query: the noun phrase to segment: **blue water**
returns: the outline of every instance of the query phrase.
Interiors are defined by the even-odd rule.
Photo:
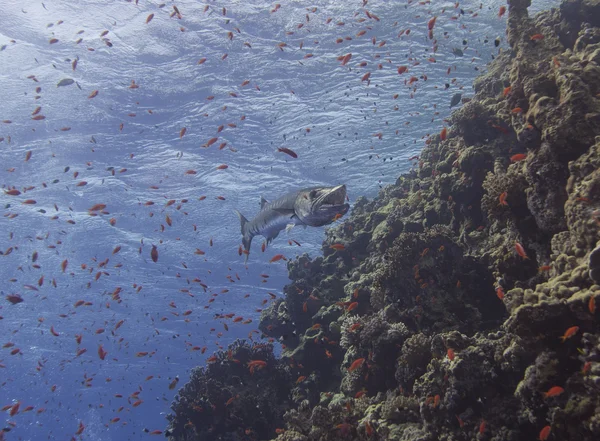
[[[4,414],[5,439],[71,439],[83,422],[82,439],[108,440],[147,439],[145,430],[164,430],[171,400],[191,371],[215,351],[258,328],[259,310],[288,281],[285,262],[268,263],[273,255],[319,254],[324,229],[295,229],[278,237],[263,255],[257,237],[246,267],[238,253],[241,237],[234,207],[250,218],[258,212],[260,194],[271,200],[290,190],[308,186],[347,184],[351,203],[360,195],[371,197],[412,167],[407,158],[420,153],[428,134],[438,134],[450,112],[449,101],[457,91],[470,97],[472,81],[498,51],[493,42],[498,36],[505,51],[505,17],[498,19],[498,2],[461,2],[462,16],[450,1],[425,4],[371,0],[365,8],[381,20],[368,19],[361,1],[286,2],[273,14],[274,2],[210,2],[178,1],[179,20],[171,3],[114,1],[26,2],[4,0],[0,32],[0,120],[11,120],[0,125],[0,182],[5,190],[14,187],[23,193],[17,196],[0,194],[3,211],[0,221],[0,332],[0,407],[21,403],[17,415]],[[438,48],[435,54],[427,34],[427,21],[437,14],[434,32]],[[213,317],[229,312],[253,321],[247,325]],[[105,213],[92,217],[87,210],[96,204],[106,204]],[[558,2],[536,2],[530,12],[553,6]],[[298,153],[297,160],[276,150],[284,146]],[[352,52],[351,61],[344,67],[336,58]],[[13,305],[5,297],[18,293],[24,301]],[[31,120],[37,105],[44,120]],[[464,58],[451,55],[454,47],[464,50]],[[410,71],[398,76],[397,66],[408,65]],[[151,260],[152,245],[157,245],[158,262]],[[419,79],[411,87],[403,82],[413,75]],[[99,344],[108,352],[103,361],[98,355]],[[56,87],[66,77],[77,83]],[[207,148],[201,146],[215,136],[219,140]],[[181,382],[172,390],[169,385],[177,375]],[[79,299],[92,305],[74,306]],[[360,80],[369,71],[370,83]],[[407,28],[411,35],[397,36]]]

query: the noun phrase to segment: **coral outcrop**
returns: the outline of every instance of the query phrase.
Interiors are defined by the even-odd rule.
[[[600,440],[600,313],[595,306],[600,300],[600,7],[598,0],[567,0],[559,8],[528,17],[528,0],[510,1],[507,36],[512,50],[499,55],[486,74],[474,83],[474,95],[452,114],[447,137],[432,136],[420,157],[418,168],[382,190],[375,200],[358,199],[348,220],[328,231],[322,256],[312,260],[305,255],[287,264],[292,282],[284,289],[285,297],[272,303],[262,314],[261,330],[269,337],[283,339],[286,348],[276,361],[269,349],[239,345],[229,351],[241,364],[232,363],[225,351],[217,363],[195,372],[174,403],[170,434],[173,440],[210,439],[223,439],[323,441],[334,440],[511,440],[556,439],[587,441]],[[267,360],[267,366],[251,375],[245,365],[252,359]],[[224,404],[231,397],[236,397],[230,406]]]

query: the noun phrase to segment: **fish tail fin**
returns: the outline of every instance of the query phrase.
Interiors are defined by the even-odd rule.
[[[240,220],[241,229],[242,237],[243,235],[242,241],[246,256],[245,257],[245,263],[247,262],[253,237],[253,235],[249,232],[248,227],[248,221],[238,210],[234,210],[238,216]]]

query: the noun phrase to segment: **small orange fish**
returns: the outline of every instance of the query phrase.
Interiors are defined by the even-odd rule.
[[[345,249],[345,246],[342,244],[336,243],[331,245],[330,248],[336,250],[336,251],[340,251]]]
[[[447,128],[445,127],[441,130],[440,135],[440,137],[441,141],[445,141],[447,137]]]
[[[365,360],[364,358],[360,358],[356,360],[355,360],[348,369],[348,372],[352,372],[360,367],[361,367]]]
[[[455,357],[455,353],[453,349],[449,348],[448,347],[447,354],[447,355],[450,361],[453,361]]]
[[[509,87],[504,88],[503,93],[503,97],[506,97],[511,91],[511,86],[507,86]]]
[[[540,41],[544,39],[545,38],[543,34],[539,34],[539,33],[531,36],[530,39],[532,41]]]
[[[101,344],[98,347],[98,355],[101,360],[104,360],[107,354],[107,350],[106,352]]]
[[[524,259],[528,259],[528,257],[524,249],[524,248],[520,243],[516,242],[515,243],[515,249],[519,255],[520,256]]]
[[[154,15],[153,13],[149,15],[148,16],[146,20],[146,24],[147,24],[153,19]]]
[[[186,127],[183,127],[180,131],[180,135],[179,133],[180,139],[185,135],[185,134],[187,130]]]
[[[540,431],[538,439],[541,441],[546,441],[549,437],[551,430],[551,426],[547,425]]]
[[[402,74],[406,72],[407,72],[408,68],[407,66],[400,66],[397,68],[398,74]]]
[[[342,57],[341,61],[341,65],[343,66],[347,64],[350,60],[352,58],[352,54],[350,53],[349,53]]]
[[[299,156],[293,151],[285,147],[281,147],[277,149],[279,151],[277,152],[282,152],[294,158],[296,158]]]
[[[523,112],[523,109],[520,107],[516,107],[511,110],[511,113],[515,114],[519,114]]]
[[[551,387],[548,391],[544,393],[544,397],[547,398],[553,397],[561,395],[564,391],[564,390],[562,387],[558,386],[553,386],[555,387]]]
[[[99,203],[101,204],[96,204],[92,206],[92,207],[87,210],[91,212],[97,211],[101,211],[105,209],[103,208],[106,208],[106,206],[107,205]]]
[[[509,206],[508,205],[508,204],[505,199],[506,199],[507,195],[507,192],[505,191],[499,195],[499,205]]]
[[[572,326],[566,330],[563,336],[559,338],[561,339],[563,343],[568,339],[572,337],[579,331],[579,327],[577,326]]]
[[[91,99],[97,96],[99,92],[98,90],[93,90],[95,91],[92,91],[88,97],[90,99]]]
[[[287,260],[283,254],[278,254],[274,256],[273,256],[269,262],[270,263],[272,263],[283,259],[284,261],[288,261]]]
[[[217,168],[217,170],[223,170],[228,168],[228,165],[224,164],[220,165]]]
[[[505,294],[502,287],[501,286],[497,286],[496,288],[496,292],[497,296],[500,300],[503,300],[505,295]]]
[[[201,146],[203,147],[209,147],[213,144],[218,140],[218,137],[214,137],[214,138],[209,139],[206,143]]]
[[[152,262],[157,262],[158,258],[158,251],[156,246],[154,245],[152,245],[152,249],[150,255],[151,253],[151,259],[154,261]]]
[[[591,296],[589,301],[588,303],[588,307],[589,311],[591,314],[595,314],[596,308],[595,297],[593,296]]]
[[[429,20],[428,25],[428,30],[432,30],[434,28],[437,17],[438,16],[434,16],[433,18]]]
[[[505,6],[501,6],[499,9],[498,16],[500,18],[504,15],[506,11],[506,7]]]
[[[347,312],[349,312],[357,308],[358,306],[358,302],[352,302],[347,308]]]

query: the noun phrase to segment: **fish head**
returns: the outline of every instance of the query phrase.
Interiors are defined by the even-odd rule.
[[[294,210],[296,215],[302,224],[317,227],[332,223],[337,218],[346,214],[349,209],[349,204],[346,203],[346,185],[342,185],[334,187],[315,187],[302,190],[299,193],[294,204]]]

